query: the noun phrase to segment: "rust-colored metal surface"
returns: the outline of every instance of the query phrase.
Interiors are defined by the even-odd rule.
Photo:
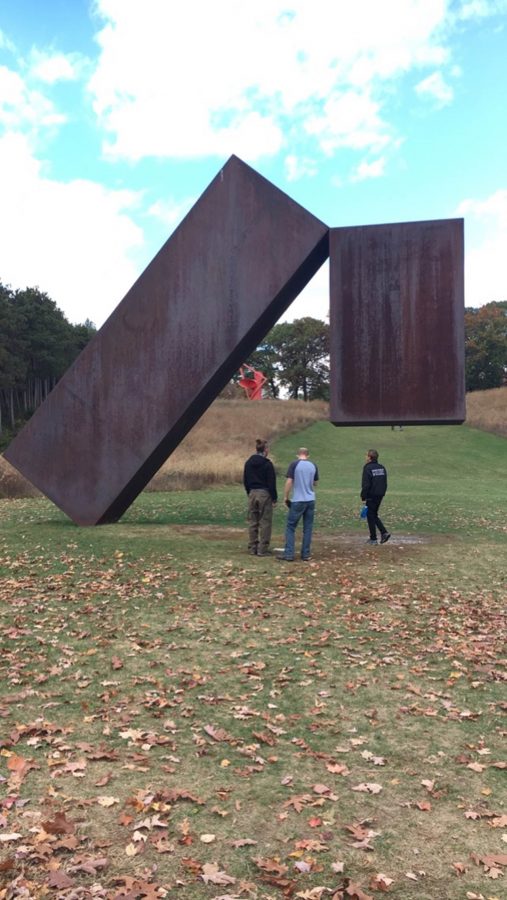
[[[463,219],[452,219],[371,226],[330,229],[331,421],[337,425],[377,424],[457,424],[465,419],[464,342]]]
[[[115,521],[120,517],[328,256],[328,228],[236,157],[231,157],[123,300],[5,453],[7,459],[78,524],[87,525]]]

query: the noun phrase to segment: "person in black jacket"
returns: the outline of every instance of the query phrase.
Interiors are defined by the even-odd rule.
[[[248,496],[249,554],[263,556],[270,554],[269,546],[271,538],[273,508],[277,502],[276,474],[272,462],[267,458],[269,449],[266,440],[256,439],[256,453],[249,457],[244,466],[243,483]]]
[[[361,492],[361,499],[367,504],[367,519],[370,535],[368,544],[377,544],[377,538],[376,527],[380,532],[380,540],[382,544],[388,541],[391,536],[378,516],[379,508],[387,489],[387,472],[384,466],[378,462],[378,450],[371,449],[367,451],[367,461],[363,468]]]

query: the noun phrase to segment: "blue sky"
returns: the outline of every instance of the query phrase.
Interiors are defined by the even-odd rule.
[[[0,0],[0,281],[13,287],[37,286],[48,293],[73,322],[91,319],[101,325],[223,164],[234,152],[330,226],[338,226],[464,216],[465,220],[465,277],[467,306],[507,298],[507,0],[270,0],[197,0],[187,4],[170,0]],[[325,319],[328,311],[327,266],[322,269],[288,311],[286,318],[310,315]]]

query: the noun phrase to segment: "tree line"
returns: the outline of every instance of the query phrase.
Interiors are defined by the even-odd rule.
[[[465,311],[465,355],[466,387],[467,391],[472,391],[498,387],[507,383],[507,301],[491,302],[479,308],[470,308]]]
[[[77,325],[71,324],[49,296],[37,288],[15,290],[0,283],[0,447],[5,445],[48,394],[97,330],[89,320]],[[329,324],[315,318],[305,316],[290,323],[280,323],[274,326],[245,364],[262,372],[266,378],[265,393],[272,398],[283,396],[304,400],[329,399]],[[478,308],[468,308],[465,312],[465,359],[467,391],[499,387],[507,382],[507,301],[490,303]]]
[[[15,290],[0,283],[0,441],[4,446],[46,397],[69,366],[86,345],[96,329],[90,321],[76,325],[71,324],[53,300],[37,288]]]

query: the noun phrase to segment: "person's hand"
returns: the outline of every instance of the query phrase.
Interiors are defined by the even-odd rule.
[[[285,504],[290,510],[291,505],[291,501],[289,499],[285,499]]]

